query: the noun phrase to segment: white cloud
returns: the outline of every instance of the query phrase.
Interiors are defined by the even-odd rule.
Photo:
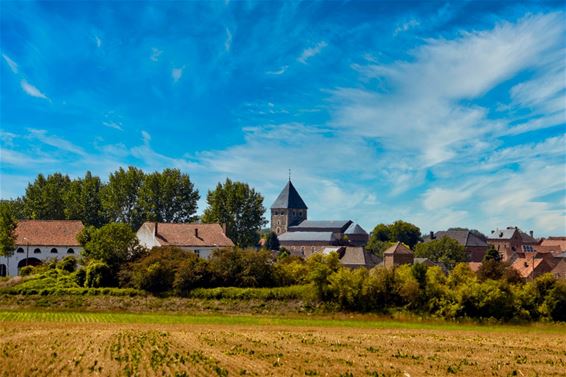
[[[421,24],[420,23],[419,21],[415,19],[411,19],[401,23],[395,28],[394,33],[395,36],[401,33],[417,27]]]
[[[228,52],[230,51],[232,43],[232,38],[233,40],[232,34],[228,28],[226,28],[226,32],[225,47],[225,51]]]
[[[171,75],[175,83],[179,81],[181,79],[185,66],[178,68],[173,68],[171,72]]]
[[[105,121],[101,123],[107,127],[115,129],[121,131],[123,131],[123,128],[121,123],[120,122],[110,121]]]
[[[65,139],[55,136],[51,135],[50,136],[46,130],[34,129],[29,129],[30,137],[36,139],[44,144],[51,146],[60,150],[70,152],[82,156],[86,156],[87,154],[82,148],[72,143]]]
[[[21,86],[24,91],[24,92],[33,97],[44,99],[50,99],[36,87],[28,83],[25,79],[21,81]]]
[[[328,46],[328,43],[325,41],[320,41],[322,42],[318,42],[315,46],[305,49],[302,53],[297,60],[305,65],[309,59],[319,54],[324,48]]]
[[[95,43],[97,48],[101,48],[102,47],[102,43],[103,43],[101,38],[97,35],[94,35],[94,37]]]
[[[467,199],[471,197],[471,193],[466,191],[459,190],[446,189],[435,187],[425,192],[424,197],[424,207],[429,210],[435,210],[452,206],[453,204],[460,203]]]
[[[280,68],[273,71],[267,71],[266,74],[275,75],[280,75],[284,74],[287,70],[288,69],[288,65],[285,65],[281,67]]]
[[[19,73],[18,72],[18,67],[17,63],[10,58],[10,57],[5,54],[2,54],[2,56],[5,61],[9,67],[11,71],[15,74]]]
[[[157,48],[153,47],[155,48],[150,49],[152,50],[152,52],[150,56],[150,60],[156,62],[158,61],[160,57],[163,52],[164,51]]]

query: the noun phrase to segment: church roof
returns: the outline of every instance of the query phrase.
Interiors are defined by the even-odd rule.
[[[345,231],[352,222],[351,220],[304,220],[298,225],[289,227],[288,232],[297,232],[301,231],[310,232],[334,232],[341,233]]]
[[[352,223],[345,232],[345,234],[360,234],[367,235],[368,233],[359,225],[355,223]]]
[[[287,208],[298,209],[306,209],[308,208],[299,194],[291,182],[292,181],[288,181],[288,182],[270,208],[277,209]]]
[[[287,242],[310,241],[315,241],[330,242],[335,240],[334,232],[305,232],[299,231],[301,232],[288,232],[281,234],[278,238],[280,242]]]

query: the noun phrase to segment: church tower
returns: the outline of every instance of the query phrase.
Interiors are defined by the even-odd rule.
[[[290,179],[271,207],[271,230],[278,235],[285,233],[290,226],[294,226],[299,224],[303,221],[307,219],[307,210],[308,208],[293,185]]]

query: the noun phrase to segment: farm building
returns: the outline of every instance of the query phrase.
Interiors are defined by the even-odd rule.
[[[17,275],[21,268],[29,265],[34,266],[53,258],[61,258],[67,255],[78,255],[83,250],[77,239],[77,237],[84,227],[81,221],[69,220],[22,220],[17,223],[16,232],[16,247],[13,254],[10,258],[0,257],[0,276]]]

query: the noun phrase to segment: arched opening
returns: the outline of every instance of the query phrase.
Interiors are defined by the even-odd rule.
[[[20,247],[20,248],[17,249],[17,253],[24,253],[24,249]]]
[[[75,253],[73,248],[69,248],[67,251],[68,254],[74,254]]]
[[[18,268],[19,269],[26,266],[37,266],[42,264],[42,263],[39,259],[35,258],[27,258],[20,261],[17,266]]]
[[[58,253],[57,249],[55,248],[53,248],[49,251],[52,253]]]
[[[41,254],[41,250],[39,248],[35,248],[34,250],[34,254]]]
[[[0,277],[4,277],[7,276],[7,268],[5,264],[0,264]]]

